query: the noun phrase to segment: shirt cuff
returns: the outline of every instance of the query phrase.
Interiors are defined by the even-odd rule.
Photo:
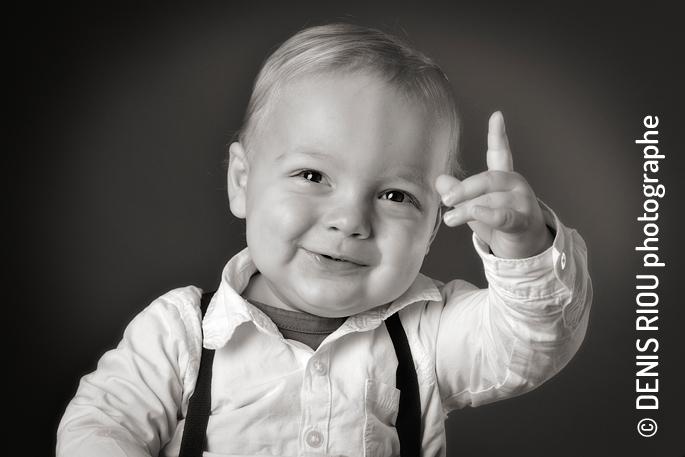
[[[483,262],[486,276],[491,287],[501,290],[507,295],[527,299],[547,298],[555,294],[567,292],[572,288],[575,281],[575,266],[573,262],[572,240],[571,231],[561,223],[554,212],[545,204],[538,199],[546,225],[554,232],[554,238],[552,246],[545,251],[535,256],[522,259],[505,259],[494,256],[490,251],[489,245],[474,233],[473,242],[476,250]]]

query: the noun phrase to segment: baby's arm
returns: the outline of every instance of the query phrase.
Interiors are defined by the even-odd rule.
[[[173,435],[190,391],[194,385],[201,348],[201,326],[198,306],[200,290],[189,287],[172,291],[156,300],[130,323],[119,346],[103,355],[98,364],[97,370],[82,379],[75,397],[68,406],[59,426],[57,436],[57,456],[71,457],[118,456],[156,456]]]
[[[433,355],[438,384],[446,410],[483,404],[521,394],[531,390],[549,379],[566,365],[578,349],[584,337],[592,298],[592,285],[588,274],[585,243],[576,232],[561,225],[551,211],[542,212],[556,232],[553,246],[539,255],[525,259],[501,259],[489,253],[488,245],[474,235],[474,244],[483,261],[489,288],[482,290],[462,281],[452,281],[440,289],[445,303],[431,302],[423,309],[419,334],[424,345]]]
[[[441,177],[436,185],[445,203],[457,207],[445,215],[448,226],[468,222],[474,231],[474,244],[483,261],[489,285],[487,290],[479,290],[461,281],[454,281],[441,288],[445,304],[429,303],[423,311],[422,323],[419,334],[432,353],[444,406],[447,410],[468,405],[475,406],[529,391],[555,374],[568,362],[580,346],[586,330],[588,313],[592,298],[592,288],[587,269],[586,245],[578,234],[562,225],[551,210],[537,200],[526,181],[512,170],[512,162],[501,116],[498,112],[491,118],[488,142],[488,172],[459,181]]]

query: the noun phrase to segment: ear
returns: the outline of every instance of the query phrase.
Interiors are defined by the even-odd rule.
[[[229,158],[227,182],[228,193],[231,211],[234,216],[243,219],[246,217],[246,190],[248,178],[248,169],[244,149],[240,143],[234,141],[229,148]]]
[[[444,206],[440,205],[437,212],[435,224],[429,243],[426,249],[426,251],[425,255],[427,255],[430,249],[430,247],[436,236],[441,225],[442,219],[442,213],[443,207]]]

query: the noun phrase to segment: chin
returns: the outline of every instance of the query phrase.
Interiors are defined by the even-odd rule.
[[[323,317],[347,317],[356,314],[365,310],[362,306],[350,306],[350,301],[341,302],[337,300],[323,298],[319,300],[313,298],[312,301],[307,300],[307,303],[305,311],[311,314],[314,314]]]
[[[330,290],[323,294],[317,294],[314,296],[308,296],[306,302],[306,309],[301,308],[303,311],[323,317],[346,317],[365,312],[382,305],[392,302],[392,299],[385,300],[379,299],[355,297],[341,298],[341,294],[332,294]]]

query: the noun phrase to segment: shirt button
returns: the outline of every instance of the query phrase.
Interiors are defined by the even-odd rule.
[[[313,431],[308,432],[306,436],[306,443],[311,447],[316,448],[320,447],[323,443],[324,439],[322,434],[315,430],[311,430]]]
[[[320,361],[317,360],[313,365],[312,368],[313,371],[316,375],[323,376],[327,374],[327,370],[325,365]]]
[[[561,268],[564,269],[566,265],[566,256],[565,252],[562,252],[561,259]]]

